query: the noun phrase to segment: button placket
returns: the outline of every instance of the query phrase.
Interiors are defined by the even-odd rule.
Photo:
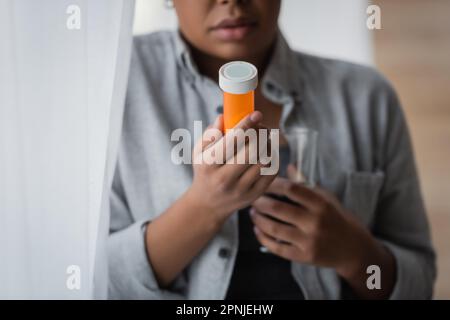
[[[219,257],[225,259],[230,257],[231,253],[230,249],[225,247],[221,247],[218,252]]]

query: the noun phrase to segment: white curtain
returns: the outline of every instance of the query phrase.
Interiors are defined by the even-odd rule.
[[[134,0],[0,0],[0,102],[0,298],[44,299],[48,298],[73,299],[106,298],[107,271],[104,247],[108,230],[108,196],[117,150],[129,62]]]
[[[329,57],[343,59],[365,64],[373,64],[373,53],[371,33],[366,27],[368,0],[347,0],[343,1],[323,0],[282,0],[282,7],[280,19],[280,25],[285,35],[294,49]],[[161,29],[174,29],[177,25],[175,11],[164,7],[164,0],[136,0],[136,17],[133,31],[137,34],[149,32]]]

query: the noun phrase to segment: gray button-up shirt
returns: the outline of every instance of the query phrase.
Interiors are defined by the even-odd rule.
[[[270,64],[260,84],[263,94],[269,99],[283,106],[280,127],[282,131],[298,126],[311,127],[319,132],[317,170],[316,174],[318,184],[336,195],[343,205],[357,217],[396,257],[396,281],[391,299],[430,298],[436,273],[434,252],[432,247],[408,130],[403,113],[393,89],[381,75],[370,68],[345,62],[312,56],[292,51],[280,33]],[[201,75],[190,57],[188,48],[177,32],[160,32],[135,38],[134,44],[118,162],[111,194],[111,212],[110,235],[108,242],[109,268],[109,298],[156,299],[224,299],[233,268],[238,246],[237,216],[232,214],[220,231],[178,277],[170,288],[159,288],[147,256],[143,231],[146,225],[159,215],[188,189],[192,181],[192,167],[188,165],[176,165],[171,160],[171,149],[176,143],[169,138],[175,129],[186,128],[193,133],[194,120],[201,120],[206,125],[213,122],[222,103],[222,93],[215,82]],[[341,282],[335,270],[291,262],[291,272],[307,299],[338,299],[342,297]]]

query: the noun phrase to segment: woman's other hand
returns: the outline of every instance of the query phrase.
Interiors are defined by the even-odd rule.
[[[251,215],[255,228],[255,234],[259,242],[274,254],[289,260],[323,267],[334,268],[339,275],[350,284],[358,296],[366,298],[384,298],[390,294],[393,286],[395,275],[395,263],[391,254],[379,243],[375,239],[366,228],[359,223],[339,202],[333,195],[319,188],[310,188],[306,186],[294,183],[287,179],[281,178],[276,178],[266,192],[285,196],[297,204],[291,204],[274,199],[268,196],[262,196],[252,203]],[[382,290],[368,290],[366,283],[367,275],[366,270],[369,265],[377,265],[381,268]],[[295,169],[291,164],[287,171],[292,173]],[[283,222],[274,221],[271,217]]]

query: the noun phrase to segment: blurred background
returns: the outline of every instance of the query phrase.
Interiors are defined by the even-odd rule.
[[[291,45],[296,49],[325,56],[344,59],[375,66],[385,74],[395,86],[402,102],[409,124],[414,146],[421,182],[432,230],[432,235],[438,255],[438,278],[435,289],[435,299],[450,299],[450,104],[450,0],[410,0],[406,1],[380,0],[370,1],[381,7],[382,30],[369,31],[366,26],[368,0],[331,1],[327,0],[283,0],[280,24]],[[164,1],[137,0],[136,7],[134,29],[135,35],[161,29],[176,28],[176,18],[173,10],[164,8]]]
[[[382,8],[382,30],[374,32],[375,64],[393,83],[401,99],[408,121],[415,149],[415,153],[422,184],[422,188],[431,224],[434,243],[438,254],[438,279],[435,290],[435,299],[450,299],[450,17],[450,0],[435,0],[431,1],[415,0],[401,1],[377,0],[373,2]]]

